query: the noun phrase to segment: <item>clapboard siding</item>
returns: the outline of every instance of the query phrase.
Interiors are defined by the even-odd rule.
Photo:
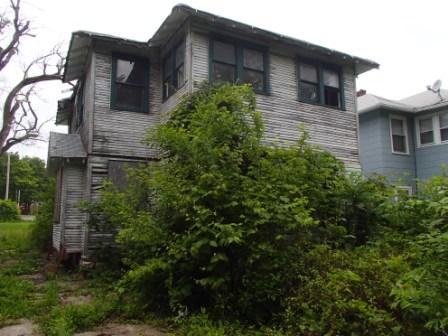
[[[270,142],[275,140],[293,142],[297,141],[301,134],[298,125],[302,123],[309,135],[309,143],[330,151],[337,157],[343,161],[350,164],[359,165],[359,158],[356,111],[355,106],[355,78],[352,70],[348,68],[343,69],[345,108],[344,110],[329,108],[317,105],[303,103],[298,100],[297,68],[295,56],[285,55],[279,52],[270,50],[268,55],[270,94],[266,95],[258,94],[256,97],[257,109],[261,112],[265,128],[265,140]],[[194,36],[193,73],[194,81],[196,85],[208,80],[209,58],[209,40],[208,36],[199,32],[195,32],[190,36]]]
[[[143,113],[115,110],[110,109],[111,62],[112,58],[111,53],[105,53],[97,52],[95,55],[95,89],[93,131],[93,147],[92,154],[108,155],[113,156],[142,157],[151,157],[157,154],[155,149],[150,149],[142,143],[146,136],[148,128],[158,124],[160,119],[160,71],[158,63],[150,64],[149,109],[149,113]]]
[[[67,166],[64,171],[65,175],[65,183],[67,187],[66,192],[71,197],[66,197],[64,217],[64,244],[68,253],[73,253],[82,252],[82,245],[81,238],[83,229],[84,215],[77,206],[79,202],[83,199],[85,186],[84,183],[84,166],[75,166]]]

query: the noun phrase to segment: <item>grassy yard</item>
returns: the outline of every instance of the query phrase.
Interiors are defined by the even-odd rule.
[[[29,248],[29,242],[30,222],[0,222],[0,253],[2,253],[6,250],[11,249],[24,249]]]

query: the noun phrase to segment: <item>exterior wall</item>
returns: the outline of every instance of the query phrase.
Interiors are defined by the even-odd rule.
[[[156,156],[156,150],[149,148],[141,142],[146,136],[146,129],[159,123],[161,92],[160,84],[160,70],[158,64],[150,64],[149,107],[149,113],[144,113],[116,110],[110,108],[111,83],[112,51],[107,52],[96,52],[93,57],[95,58],[94,109],[93,130],[93,143],[92,154],[97,155],[112,156],[138,157],[141,158]]]
[[[83,220],[84,216],[82,212],[76,207],[79,201],[83,200],[85,185],[85,168],[81,165],[66,164],[63,168],[63,174],[60,192],[60,203],[55,205],[61,208],[59,223],[55,223],[53,226],[53,247],[59,251],[61,246],[65,247],[68,253],[75,253],[82,252],[82,244]]]
[[[322,106],[303,103],[298,100],[297,65],[296,55],[287,55],[280,50],[278,51],[269,48],[269,75],[270,95],[257,94],[257,108],[262,114],[265,130],[266,141],[271,142],[276,140],[294,142],[300,137],[299,124],[303,124],[310,137],[309,142],[330,151],[337,157],[348,164],[359,166],[359,161],[357,127],[357,119],[355,105],[355,78],[352,70],[347,68],[343,70],[345,101],[345,110],[329,108]],[[209,81],[209,39],[207,35],[195,30],[192,35],[193,39],[194,51],[192,63],[194,87],[205,81]]]
[[[417,169],[417,177],[420,179],[430,179],[433,175],[437,175],[441,173],[441,165],[448,165],[448,143],[441,143],[443,144],[422,147],[416,148],[415,155],[416,153]]]
[[[392,152],[390,122],[390,114],[399,115],[398,113],[391,113],[387,111],[373,111],[359,116],[360,148],[362,169],[366,175],[370,175],[374,172],[389,177],[391,182],[397,183],[399,179],[406,178],[407,184],[412,185],[412,179],[415,178],[415,169],[414,142],[412,124],[412,119],[407,116],[407,137],[409,150],[409,154],[398,154]]]

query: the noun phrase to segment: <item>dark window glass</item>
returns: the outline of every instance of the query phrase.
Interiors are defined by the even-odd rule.
[[[240,83],[251,84],[255,92],[266,92],[267,90],[265,63],[265,52],[256,49],[250,48],[239,42],[231,43],[219,41],[212,41],[212,47],[211,51],[212,55],[211,70],[211,81],[220,81],[234,83]]]
[[[444,113],[439,116],[440,130],[441,137],[441,141],[447,141],[448,139],[448,113]]]
[[[234,64],[236,63],[235,52],[235,46],[232,44],[230,44],[218,41],[214,41],[213,46],[213,60],[223,62],[227,63]]]
[[[172,49],[165,57],[163,61],[163,98],[165,99],[172,95],[173,93],[185,83],[185,68],[184,64],[185,54],[185,43],[181,43],[181,44]]]
[[[300,81],[299,96],[301,100],[315,102],[323,105],[342,108],[342,101],[340,85],[340,72],[336,70],[325,68],[321,64],[299,63],[299,79]]]
[[[147,99],[148,81],[148,64],[146,60],[134,58],[135,57],[114,57],[114,63],[113,68],[115,81],[113,87],[112,98],[112,107],[125,110],[138,111],[146,111],[147,109],[146,103]]]
[[[263,71],[264,69],[264,57],[263,52],[251,49],[245,48],[244,49],[244,67],[247,68],[255,70]]]
[[[425,118],[427,119],[423,119],[419,120],[420,138],[420,144],[424,145],[425,144],[435,143],[434,142],[434,135],[432,122],[432,118]]]
[[[234,83],[235,81],[235,66],[229,65],[228,64],[214,63],[213,66],[213,75],[215,80],[226,82]]]

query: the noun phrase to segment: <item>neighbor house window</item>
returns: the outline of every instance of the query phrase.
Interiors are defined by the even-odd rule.
[[[304,62],[300,61],[298,66],[299,78],[299,98],[301,101],[314,103],[332,107],[343,108],[342,76],[340,69],[322,64],[318,64],[310,62]]]
[[[113,55],[112,71],[111,100],[111,108],[123,110],[142,112],[147,112],[148,108],[149,66],[148,60],[132,56],[118,55]]]
[[[391,138],[392,148],[392,153],[407,154],[408,152],[407,128],[406,119],[401,117],[391,116],[390,119]]]
[[[412,195],[412,187],[410,186],[396,186],[394,192],[395,190],[395,195],[394,199],[397,201],[401,199],[406,199]]]
[[[428,118],[418,120],[419,130],[419,134],[420,144],[423,145],[430,144],[434,143],[434,135],[433,122],[432,117]]]
[[[262,47],[250,45],[240,42],[216,40],[212,39],[210,45],[210,52],[211,56],[210,69],[210,82],[220,81],[232,83],[250,84],[256,93],[268,93],[267,49]]]
[[[439,117],[440,135],[441,141],[448,141],[448,112],[439,115]]]
[[[165,99],[172,95],[173,93],[185,83],[185,67],[184,63],[185,55],[185,43],[183,42],[174,48],[164,57],[163,62],[163,99]]]
[[[448,142],[448,112],[442,112],[444,113],[435,114],[428,116],[423,117],[416,120],[417,129],[419,144],[420,146],[431,145],[436,145]]]

